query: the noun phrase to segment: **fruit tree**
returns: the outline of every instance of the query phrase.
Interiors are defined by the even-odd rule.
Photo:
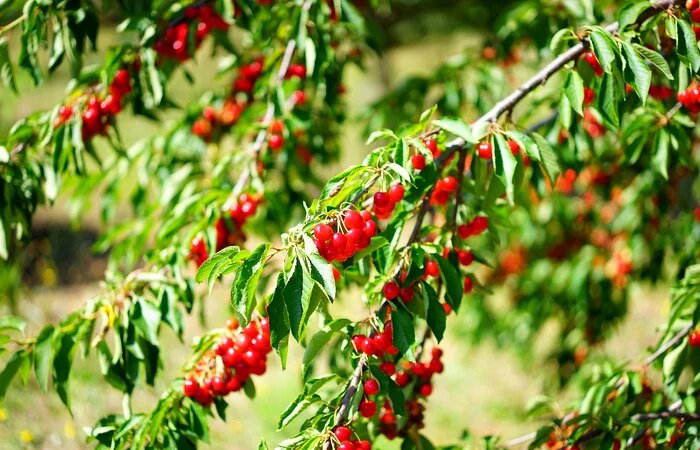
[[[99,366],[103,387],[123,393],[123,409],[95,420],[85,434],[90,446],[115,449],[196,448],[208,441],[209,422],[226,419],[227,407],[243,395],[255,397],[255,384],[276,358],[299,394],[278,416],[277,428],[290,430],[280,442],[260,441],[259,448],[343,450],[501,448],[602,449],[700,447],[700,139],[697,134],[700,105],[700,5],[697,0],[533,0],[490,2],[363,0],[0,0],[0,76],[8,99],[63,73],[70,73],[63,98],[51,108],[29,113],[0,135],[0,288],[9,314],[0,317],[0,399],[11,396],[19,383],[35,383],[42,391],[54,391],[70,411],[77,359]],[[530,360],[543,334],[553,341],[544,373],[557,388],[578,384],[564,410],[541,401],[531,435],[464,439],[450,444],[424,431],[432,392],[459,345],[490,340]],[[109,255],[101,291],[63,319],[33,330],[13,311],[21,300],[21,269],[33,237],[32,218],[52,204],[68,205],[76,218],[97,211],[102,231],[93,249]],[[346,83],[351,71],[386,69],[385,53],[408,39],[466,30],[479,36],[477,44],[425,71],[391,82],[351,124],[363,123],[367,151],[361,163],[337,169],[348,132],[348,91],[365,87]],[[593,358],[640,295],[634,286],[670,286],[671,310],[651,326],[659,326],[658,343],[641,362]],[[164,345],[166,330],[183,340],[189,317],[221,301],[221,285],[229,292],[229,314],[191,342]],[[135,407],[132,402],[150,385],[164,389],[156,403]],[[181,369],[164,371],[165,354],[177,354]],[[182,101],[183,79],[197,90],[196,99]],[[124,139],[124,123],[128,117],[139,139]],[[303,358],[288,360],[288,351],[302,348]],[[110,44],[97,41],[103,32],[115,37]]]

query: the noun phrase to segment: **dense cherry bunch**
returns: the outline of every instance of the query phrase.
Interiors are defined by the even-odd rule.
[[[443,205],[447,203],[450,199],[450,195],[455,193],[458,189],[458,184],[456,179],[452,176],[446,176],[436,182],[434,189],[431,195],[430,204],[433,205]]]
[[[408,273],[405,271],[401,273],[400,282],[401,280],[401,285],[395,281],[391,281],[385,284],[382,292],[384,297],[388,300],[393,300],[399,297],[404,303],[408,303],[412,301],[414,297],[414,290],[413,285],[416,283],[408,284],[405,283]]]
[[[388,401],[384,401],[383,407],[379,419],[379,431],[389,439],[393,439],[397,436],[403,437],[408,433],[423,428],[424,412],[425,407],[420,401],[433,393],[432,382],[432,377],[436,374],[442,373],[444,369],[443,363],[441,362],[442,350],[436,347],[432,349],[429,360],[424,362],[418,361],[413,363],[406,361],[401,364],[401,370],[396,371],[395,366],[386,371],[384,367],[382,369],[387,375],[392,376],[399,387],[409,390],[410,394],[404,393],[406,399],[405,406],[407,413],[407,421],[400,427],[395,414]],[[367,392],[365,383],[365,393]]]
[[[200,137],[206,141],[211,141],[213,137],[220,131],[228,128],[234,125],[248,106],[252,98],[251,94],[255,83],[262,73],[263,67],[263,58],[258,58],[252,62],[241,67],[240,71],[233,83],[231,96],[225,99],[220,109],[217,109],[212,106],[208,106],[203,109],[202,114],[192,125],[192,133]],[[241,98],[242,94],[246,98]]]
[[[697,85],[693,83],[684,91],[680,92],[677,96],[677,100],[689,111],[694,114],[700,112],[700,89]]]
[[[342,262],[350,258],[363,249],[368,247],[371,239],[377,233],[377,225],[369,211],[359,211],[348,209],[341,214],[342,220],[317,224],[313,230],[314,242],[321,256],[330,262],[336,261]]]
[[[382,359],[385,355],[394,356],[398,354],[398,350],[393,343],[393,333],[392,324],[390,321],[386,323],[382,332],[373,331],[370,335],[357,334],[352,336],[351,340],[354,348],[359,353],[363,353],[368,356],[375,356]],[[386,372],[386,367],[382,363],[382,370]]]
[[[132,92],[131,75],[127,69],[120,69],[115,74],[106,94],[102,93],[94,93],[90,95],[85,103],[85,110],[81,113],[82,127],[82,137],[84,141],[88,141],[96,135],[102,135],[106,134],[108,128],[113,121],[113,117],[123,110],[123,99]],[[59,127],[69,121],[75,112],[79,109],[75,103],[67,105],[63,105],[59,110],[58,116],[54,123],[54,127]]]
[[[227,210],[228,214],[220,217],[215,224],[217,241],[216,246],[216,252],[228,246],[244,243],[247,238],[243,231],[243,227],[247,221],[257,210],[257,208],[262,201],[262,197],[254,194],[242,194],[236,203]],[[208,259],[209,255],[205,241],[201,237],[197,237],[191,242],[190,258],[193,259],[198,267],[200,266]]]
[[[338,450],[371,450],[372,447],[370,442],[366,440],[352,440],[353,431],[349,427],[343,426],[339,426],[333,431],[334,435],[338,441],[338,446],[335,448]]]
[[[489,224],[488,217],[484,216],[476,216],[470,222],[461,225],[456,229],[461,239],[466,239],[472,236],[477,236],[488,230]]]
[[[373,197],[373,209],[377,218],[381,220],[388,219],[392,214],[396,206],[396,204],[403,200],[405,192],[405,188],[400,184],[395,184],[390,187],[389,191],[380,191],[375,193]]]
[[[229,26],[214,10],[211,5],[204,5],[200,6],[191,6],[185,10],[183,20],[175,24],[168,27],[161,38],[154,45],[154,50],[163,57],[184,61],[191,57],[191,47],[189,38],[191,27],[195,29],[193,47],[198,48],[206,36],[214,30],[227,30]]]
[[[601,77],[604,72],[596,56],[593,52],[589,51],[583,55],[585,61],[590,65],[594,72],[596,76]]]
[[[691,19],[695,22],[700,22],[700,2],[697,0],[687,0],[686,2],[686,6],[690,13],[691,17]]]
[[[204,354],[195,367],[187,376],[183,388],[183,394],[204,406],[209,406],[215,398],[225,396],[230,393],[241,390],[252,375],[261,375],[266,372],[267,364],[267,356],[271,351],[269,323],[267,317],[252,321],[242,329],[234,318],[227,321],[225,335],[219,340],[214,349]]]

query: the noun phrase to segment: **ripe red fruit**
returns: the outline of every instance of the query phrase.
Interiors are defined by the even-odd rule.
[[[396,184],[391,187],[388,193],[390,199],[392,203],[397,203],[401,201],[404,197],[405,191],[404,187],[400,184]]]
[[[305,103],[306,97],[305,92],[301,90],[296,90],[292,95],[292,100],[295,105],[300,105],[304,103]]]
[[[394,363],[390,362],[382,362],[380,365],[380,370],[384,373],[389,376],[393,376],[395,374],[396,370],[396,366]]]
[[[426,383],[426,384],[421,385],[419,388],[419,392],[421,396],[427,397],[431,395],[432,393],[432,387],[431,385]]]
[[[691,347],[700,347],[700,330],[694,330],[690,332],[688,340]]]
[[[480,234],[488,229],[489,223],[488,218],[484,216],[476,216],[472,221],[473,232],[477,235]]]
[[[439,181],[443,182],[442,183],[442,190],[447,191],[445,192],[451,193],[456,191],[458,186],[457,184],[457,180],[452,176],[448,176]]]
[[[411,162],[414,169],[420,171],[424,169],[426,167],[426,163],[425,158],[422,154],[416,154],[411,157]]]
[[[483,142],[478,145],[477,149],[477,153],[480,158],[484,159],[491,160],[493,156],[493,151],[492,144],[487,142]]]
[[[60,107],[59,112],[59,117],[64,120],[62,121],[67,121],[72,116],[73,112],[73,106],[71,105],[65,105]]]
[[[396,282],[393,281],[386,283],[383,289],[383,296],[389,300],[392,300],[396,298],[401,294],[401,290]]]
[[[317,224],[314,229],[314,237],[320,241],[326,241],[332,238],[333,234],[332,228],[326,224]]]
[[[284,144],[284,138],[280,135],[273,135],[269,137],[268,144],[271,149],[276,151],[277,150],[281,149]]]
[[[349,441],[351,440],[352,436],[352,432],[349,427],[340,426],[335,429],[334,433],[340,442]]]
[[[434,157],[438,155],[440,152],[437,143],[434,139],[430,138],[426,138],[423,142],[425,146],[431,153]]]
[[[183,386],[183,391],[184,395],[191,398],[196,396],[199,390],[199,385],[194,379],[190,378],[186,380]]]
[[[391,201],[389,196],[388,193],[379,191],[381,192],[376,192],[373,197],[374,201],[374,204],[375,208],[379,208],[381,209],[389,207],[391,205]]]
[[[687,0],[686,3],[686,8],[689,10],[693,10],[698,8],[700,2],[697,0]]]
[[[700,22],[700,9],[696,9],[692,11],[691,12],[691,17],[692,21],[697,23]]]
[[[508,144],[511,151],[513,155],[517,155],[518,154],[520,150],[520,146],[516,141],[512,140],[508,140]]]
[[[364,382],[364,388],[365,394],[372,396],[377,394],[379,391],[379,385],[376,379],[369,379]]]
[[[362,335],[353,335],[351,338],[352,344],[356,351],[361,352],[363,347],[363,343],[366,336]]]
[[[354,444],[352,442],[348,441],[343,441],[345,442],[342,442],[338,445],[337,450],[354,450],[355,448]]]
[[[363,400],[359,406],[359,411],[362,416],[366,418],[372,418],[376,414],[377,408],[376,403],[371,400]]]
[[[360,213],[354,210],[347,210],[344,215],[343,222],[347,228],[351,230],[354,229],[362,229],[363,225],[364,225],[364,221]]]
[[[371,238],[375,236],[376,235],[377,227],[376,222],[373,221],[375,220],[370,219],[366,221],[365,221],[362,228],[363,233],[367,238]]]
[[[474,261],[474,256],[472,252],[467,250],[468,251],[460,251],[458,254],[458,258],[461,265],[468,266]]]
[[[367,354],[369,356],[376,354],[377,350],[376,346],[374,342],[371,338],[367,337],[363,337],[361,345],[361,349],[363,353]]]
[[[464,287],[463,289],[464,293],[469,293],[472,291],[473,287],[473,282],[471,278],[472,277],[465,277],[464,282]]]
[[[449,315],[452,311],[452,310],[451,306],[447,303],[443,303],[442,305],[446,315]]]
[[[436,261],[431,260],[427,260],[425,266],[425,274],[429,276],[436,277],[440,275],[439,267]]]
[[[365,440],[360,440],[362,441],[356,441],[354,446],[355,450],[371,450],[371,444],[369,441]]]

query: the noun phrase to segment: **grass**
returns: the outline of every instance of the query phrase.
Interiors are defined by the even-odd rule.
[[[451,332],[445,340],[446,371],[437,378],[433,395],[428,403],[425,433],[443,445],[457,441],[466,427],[477,436],[494,434],[512,437],[533,430],[537,424],[526,417],[525,408],[530,399],[546,391],[538,370],[541,361],[524,361],[516,355],[487,343],[476,347],[463,344],[463,337]],[[93,425],[98,416],[121,411],[121,399],[113,389],[106,389],[96,368],[96,360],[92,358],[75,364],[71,390],[73,397],[73,416],[63,407],[55,394],[42,394],[34,382],[23,388],[15,382],[0,409],[0,440],[3,449],[85,449],[83,428]],[[283,372],[273,356],[268,374],[257,381],[257,397],[253,402],[240,395],[231,396],[228,422],[212,420],[212,449],[247,450],[256,448],[262,435],[270,444],[278,442],[286,436],[275,432],[277,416],[296,395],[300,386],[299,360],[300,348],[292,346],[288,371]],[[640,287],[627,319],[604,348],[606,353],[631,361],[639,361],[645,347],[655,342],[657,337],[655,330],[646,324],[661,322],[667,307],[665,293]],[[80,285],[66,288],[37,289],[30,292],[20,306],[20,314],[30,320],[30,333],[35,333],[41,324],[55,321],[74,310],[99,289],[98,285]],[[68,75],[60,70],[57,75],[40,88],[30,88],[25,78],[21,80],[22,97],[16,97],[0,89],[0,130],[7,130],[9,124],[37,109],[52,107],[61,99]],[[424,42],[413,47],[398,49],[387,56],[389,71],[396,78],[409,73],[429,71],[431,65],[461,49],[470,39],[462,36],[448,41]],[[166,331],[165,336],[164,369],[157,386],[140,390],[134,400],[134,411],[146,411],[154,404],[166,381],[178,375],[178,369],[190,352]],[[368,74],[351,68],[347,80],[349,110],[354,113],[380,95],[384,87],[376,64],[371,64]],[[223,81],[214,77],[208,60],[200,60],[198,64],[188,63],[189,69],[201,83],[192,87],[181,77],[173,81],[170,88],[183,102],[198,95],[203,86]],[[337,165],[326,170],[329,175],[361,160],[365,152],[360,124],[350,123],[345,129],[343,145],[347,150]],[[118,120],[126,144],[157,130],[158,125],[126,114]],[[212,325],[217,324],[226,313],[228,295],[224,285],[208,300],[207,317]],[[66,213],[60,204],[55,208],[42,210],[41,215],[49,221],[66,221]],[[186,344],[205,328],[191,319],[187,329]],[[348,296],[338,308],[344,312],[358,308],[349,306],[353,296]],[[564,406],[571,393],[564,392],[557,396]],[[114,40],[114,36],[102,36],[102,48]],[[395,448],[396,444],[382,443],[379,448]],[[87,220],[96,227],[97,220],[92,217]]]

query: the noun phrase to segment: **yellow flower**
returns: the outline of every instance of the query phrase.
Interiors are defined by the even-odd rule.
[[[26,443],[29,443],[33,441],[33,437],[32,433],[28,430],[24,429],[25,430],[21,430],[19,434],[20,440]]]
[[[72,422],[68,422],[64,424],[64,435],[69,439],[75,439],[76,437],[76,429],[73,423]]]

